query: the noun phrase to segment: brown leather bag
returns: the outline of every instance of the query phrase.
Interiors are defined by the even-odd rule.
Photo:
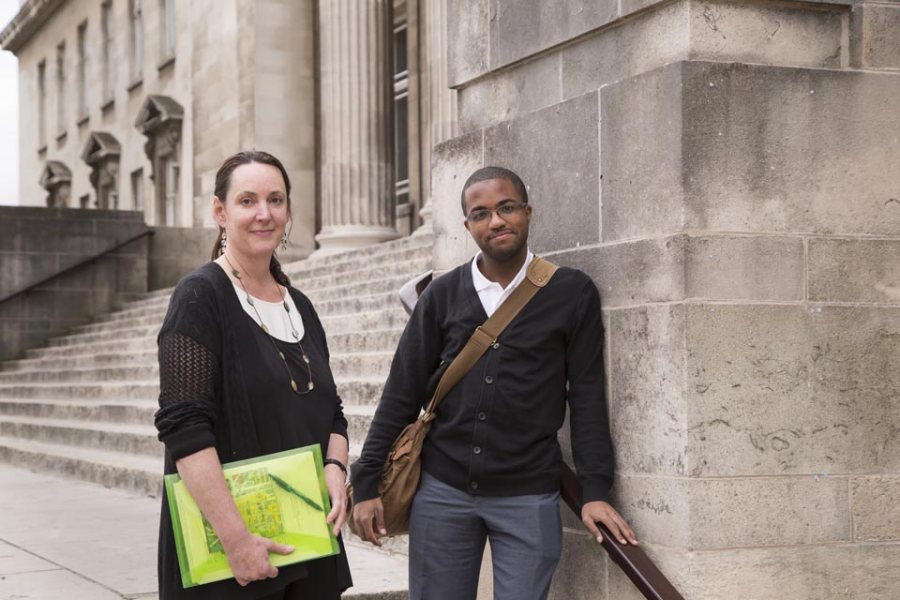
[[[416,421],[406,426],[394,442],[383,467],[378,490],[383,504],[385,528],[389,536],[401,535],[408,532],[411,503],[418,489],[421,473],[421,453],[425,438],[436,415],[436,409],[443,398],[475,364],[486,350],[494,343],[505,328],[536,293],[549,282],[558,267],[536,256],[528,265],[526,278],[500,306],[484,324],[476,328],[468,342],[447,368],[439,382],[431,401]],[[352,533],[358,535],[351,517],[349,523]],[[348,485],[348,498],[352,499],[352,487]]]

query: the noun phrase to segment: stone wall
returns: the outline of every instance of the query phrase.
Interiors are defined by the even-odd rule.
[[[25,349],[42,345],[48,337],[61,333],[115,307],[120,295],[146,292],[148,277],[148,237],[143,237],[111,253],[37,287],[26,294],[16,296],[6,301],[2,299],[105,251],[148,230],[140,213],[132,211],[87,211],[75,209],[0,207],[0,336],[0,360],[17,358]]]
[[[212,246],[218,234],[218,230],[210,228],[187,228],[153,227],[154,235],[150,238],[148,254],[148,273],[147,290],[151,291],[173,286],[184,276],[209,261]]]
[[[504,164],[524,176],[534,208],[531,247],[560,264],[580,268],[592,276],[603,297],[609,407],[617,453],[616,505],[634,525],[646,551],[690,599],[887,598],[900,586],[900,437],[898,433],[900,332],[900,55],[895,42],[900,4],[839,2],[624,1],[539,3],[523,0],[459,0],[451,3],[450,80],[459,93],[461,135],[439,146],[433,170],[436,268],[449,269],[476,250],[462,226],[458,197],[463,180],[480,165]],[[585,540],[580,522],[565,513],[566,545],[552,597],[639,598],[639,594],[596,544]]]

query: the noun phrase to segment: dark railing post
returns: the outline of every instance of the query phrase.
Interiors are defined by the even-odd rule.
[[[674,587],[639,546],[618,543],[604,524],[598,522],[597,525],[603,535],[602,546],[611,558],[624,572],[645,597],[649,600],[684,600],[683,596]],[[580,520],[581,517],[582,489],[573,470],[564,462],[561,480],[561,497]]]

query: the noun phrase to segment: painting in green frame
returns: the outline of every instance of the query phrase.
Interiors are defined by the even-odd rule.
[[[325,519],[331,509],[325,481],[320,445],[316,444],[260,457],[224,464],[223,473],[241,516],[251,532],[294,547],[295,551],[288,555],[270,554],[270,562],[276,567],[310,560],[339,553],[337,540]],[[183,586],[187,588],[233,577],[220,541],[188,492],[178,473],[165,476],[165,483]]]

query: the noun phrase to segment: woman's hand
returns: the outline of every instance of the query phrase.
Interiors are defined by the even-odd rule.
[[[269,539],[246,532],[246,535],[227,543],[223,539],[223,546],[225,550],[229,565],[237,582],[242,586],[246,586],[250,582],[278,576],[278,569],[269,562],[269,553],[289,554],[295,550],[292,546],[281,544]]]
[[[278,569],[269,562],[269,553],[289,554],[295,550],[292,546],[281,544],[269,539],[248,533],[236,540],[226,543],[223,539],[223,544],[230,567],[236,579],[241,586],[245,586],[250,582],[278,576]]]
[[[342,527],[348,518],[347,507],[347,497],[345,481],[346,477],[343,471],[337,465],[327,464],[324,469],[327,487],[331,503],[331,510],[326,519],[326,523],[334,523],[333,530],[334,535],[338,535]]]

